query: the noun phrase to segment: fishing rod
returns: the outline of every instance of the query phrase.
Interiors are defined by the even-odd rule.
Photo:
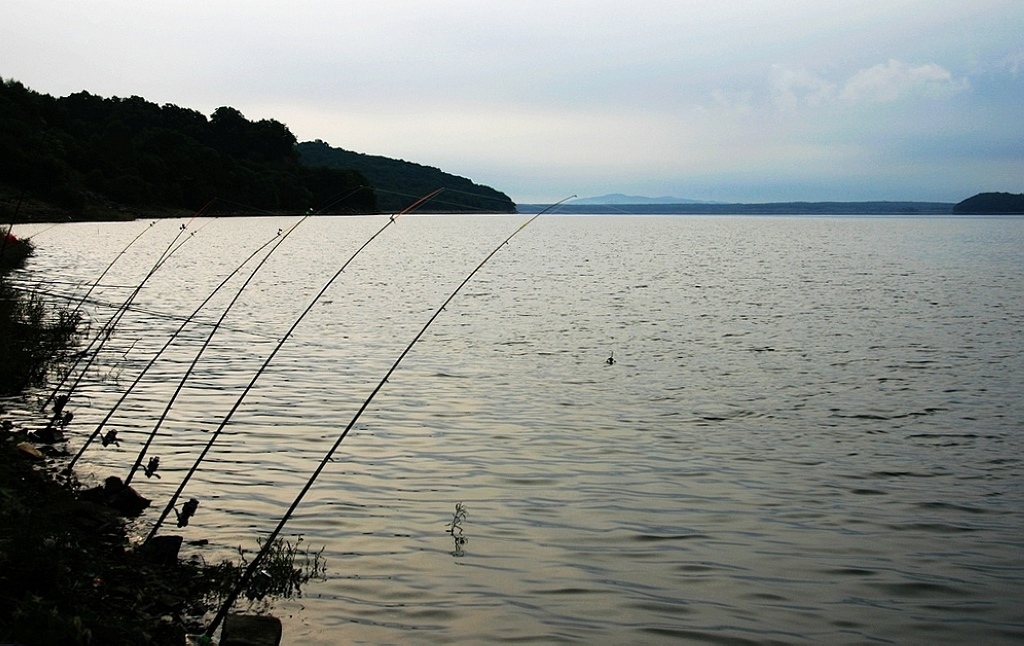
[[[153,220],[148,227],[144,229],[123,248],[106,267],[91,285],[73,309],[73,313],[77,314],[85,302],[106,275],[118,261],[144,234],[152,229],[157,221]]]
[[[218,427],[210,436],[208,441],[161,513],[144,542],[148,543],[156,534],[164,521],[171,512],[185,487],[246,397],[285,343],[290,338],[301,322],[335,281],[358,255],[400,217],[414,210],[444,190],[438,189],[418,199],[399,213],[391,215],[386,223],[365,241],[341,266],[313,298],[279,341],[225,416]],[[186,526],[190,514],[186,514],[179,518],[179,526]],[[196,507],[191,507],[193,514]]]
[[[272,248],[260,261],[236,292],[234,296],[211,329],[204,342],[181,378],[175,390],[146,440],[124,481],[124,485],[128,486],[140,467],[145,456],[174,403],[197,364],[230,311],[259,271],[285,240],[304,222],[311,216],[320,213],[334,205],[350,198],[365,187],[359,186],[335,197],[334,201],[314,212],[310,211],[285,232],[278,231],[278,239]],[[150,461],[145,470],[147,477],[154,475],[159,463],[157,458]],[[102,429],[102,423],[96,434]]]
[[[333,456],[355,424],[404,359],[433,323],[468,282],[505,246],[520,232],[537,218],[576,196],[575,195],[563,199],[531,217],[519,227],[481,261],[450,294],[436,310],[405,348],[374,388],[324,457],[264,543],[228,596],[204,634],[211,638],[243,589],[245,589],[284,527]]]
[[[47,232],[54,228],[67,223],[65,222],[56,222],[45,228],[23,239],[27,241],[30,241],[37,236]]]
[[[219,318],[210,330],[205,340],[181,378],[175,390],[142,447],[128,475],[123,482],[125,486],[129,485],[137,472],[151,444],[188,379],[226,317],[243,292],[263,266],[286,239],[304,222],[313,214],[302,217],[283,234],[279,231],[276,243],[260,261],[239,288],[232,299],[224,309]],[[145,472],[148,477],[154,475],[157,463],[150,463]]]
[[[168,339],[164,345],[151,359],[106,415],[66,467],[65,472],[70,474],[75,464],[87,448],[100,434],[114,414],[157,361],[183,331],[218,292],[247,264],[262,251],[275,242],[274,246],[255,267],[213,327],[205,342],[189,368],[138,456],[128,477],[124,482],[125,487],[130,482],[175,399],[200,358],[229,311],[244,290],[270,257],[291,233],[313,213],[310,213],[300,219],[286,231],[279,230],[272,238],[255,250],[218,284],[190,315],[184,318],[180,326]],[[104,446],[117,441],[115,431],[110,431],[103,439]],[[347,199],[364,187],[357,187],[336,200],[335,204]],[[320,209],[317,213],[324,211]]]
[[[365,185],[361,185],[350,191],[345,193],[342,197],[332,196],[325,205],[318,210],[318,213],[324,213],[336,205],[348,199],[353,196],[358,192],[365,189],[372,191],[371,187]]]
[[[67,371],[41,406],[40,411],[45,410],[48,405],[56,399],[55,416],[60,414],[72,394],[85,376],[92,364],[122,318],[150,278],[154,275],[163,264],[202,228],[209,224],[208,222],[187,237],[176,247],[174,246],[186,231],[193,220],[200,215],[202,211],[194,214],[187,224],[182,224],[176,235],[160,255],[155,263],[112,316],[101,328]],[[58,393],[86,355],[89,359],[66,394],[58,398]]]
[[[441,207],[451,207],[451,214],[500,213],[504,211],[487,210],[479,205],[442,199],[432,201],[432,206],[435,210]],[[504,204],[509,204],[506,200],[474,192],[460,190],[449,187],[445,189],[445,195],[455,194],[473,198],[477,202],[490,202]],[[397,191],[391,191],[374,188],[375,192],[379,194],[400,197],[413,197],[409,194]]]
[[[77,462],[91,443],[99,436],[103,429],[116,412],[166,350],[221,289],[257,255],[281,236],[281,231],[253,252],[227,276],[223,280],[202,302],[189,316],[185,317],[178,329],[170,336],[163,347],[151,358],[147,364],[123,393],[65,468],[65,473],[70,474]],[[111,436],[108,432],[109,439],[105,437],[105,445],[116,441],[116,434]]]

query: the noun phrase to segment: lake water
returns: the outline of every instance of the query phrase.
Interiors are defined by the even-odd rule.
[[[856,644],[1021,643],[1024,639],[1024,351],[1024,218],[602,217],[543,216],[513,238],[441,314],[370,405],[283,533],[325,553],[328,579],[307,584],[302,598],[277,603],[287,644],[532,643]],[[457,284],[527,217],[402,216],[359,255],[303,321],[244,401],[185,493],[201,503],[184,539],[212,542],[183,552],[218,561],[270,532],[325,452],[405,347]],[[374,217],[308,219],[276,252],[228,314],[153,444],[163,478],[138,477],[134,486],[156,504],[138,523],[145,532],[196,454],[290,325],[340,265],[386,221]],[[75,450],[168,337],[230,271],[293,218],[195,220],[188,241],[153,275],[72,400],[71,450]],[[62,294],[82,294],[130,240],[147,230],[113,267],[84,308],[93,322],[102,324],[170,243],[183,221],[16,226],[22,236],[36,232],[37,253],[19,279]],[[242,280],[237,277],[198,315],[111,420],[122,446],[89,448],[77,470],[85,481],[125,474],[182,373]],[[459,501],[467,510],[461,554],[446,530]]]

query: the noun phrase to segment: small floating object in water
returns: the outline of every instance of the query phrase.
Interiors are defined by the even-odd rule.
[[[120,445],[119,441],[117,438],[117,431],[111,428],[101,439],[102,445],[105,447],[113,444],[119,447]]]
[[[614,352],[612,352],[610,356],[606,359],[605,363],[608,365],[614,365],[615,361],[614,356]]]

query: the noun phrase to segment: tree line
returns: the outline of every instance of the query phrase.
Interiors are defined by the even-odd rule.
[[[966,215],[973,214],[1024,214],[1024,194],[1015,194],[1004,192],[990,192],[978,194],[962,201],[953,207],[953,213]]]
[[[412,200],[440,187],[446,189],[440,195],[424,205],[423,210],[446,212],[465,212],[516,213],[516,206],[508,196],[490,187],[477,184],[466,178],[447,173],[437,168],[385,157],[360,153],[334,147],[319,139],[314,141],[299,143],[297,147],[302,163],[315,167],[345,168],[355,170],[363,174],[377,190],[378,207],[384,212],[393,212],[401,210]]]
[[[103,199],[134,207],[167,207],[197,210],[214,198],[257,211],[304,211],[368,183],[359,172],[340,169],[313,168],[299,164],[295,137],[285,125],[273,119],[250,121],[234,108],[220,107],[208,118],[200,112],[170,104],[158,105],[140,97],[104,98],[82,91],[60,99],[36,92],[13,80],[4,80],[0,87],[0,180],[21,192],[71,211],[84,211]],[[371,213],[376,207],[373,191],[360,191],[340,208]]]
[[[395,160],[387,160],[388,175],[376,177],[382,186],[359,170],[333,160],[301,155],[295,135],[282,123],[274,119],[250,120],[234,107],[219,107],[209,118],[197,111],[171,104],[158,105],[137,96],[107,99],[84,91],[58,98],[33,91],[18,81],[5,79],[0,85],[0,184],[18,196],[45,201],[72,213],[87,213],[99,204],[112,203],[139,209],[162,207],[197,211],[213,199],[242,213],[283,212],[373,213],[412,202],[402,192],[417,196],[443,186],[451,191],[445,211],[515,211],[511,200],[497,191],[431,168]],[[319,151],[323,142],[308,144]]]

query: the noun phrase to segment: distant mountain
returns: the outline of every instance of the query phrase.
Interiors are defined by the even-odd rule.
[[[477,184],[466,178],[444,172],[436,168],[396,159],[354,152],[330,146],[321,140],[298,143],[296,147],[301,163],[308,167],[324,167],[358,172],[367,178],[374,188],[378,208],[383,212],[398,212],[419,198],[439,188],[446,190],[422,206],[418,211],[488,213],[515,213],[515,205],[507,195],[490,187]]]
[[[630,204],[617,205],[607,204],[581,204],[574,202],[559,206],[554,212],[561,214],[616,215],[831,215],[950,215],[954,204],[929,202],[796,202],[774,203],[712,203]],[[517,204],[518,211],[525,214],[541,212],[550,206],[542,204]]]
[[[627,204],[631,205],[650,204],[700,204],[713,203],[697,200],[666,196],[650,198],[650,197],[626,195],[621,193],[613,193],[600,196],[582,198],[574,200],[570,203],[578,205],[622,205]]]

